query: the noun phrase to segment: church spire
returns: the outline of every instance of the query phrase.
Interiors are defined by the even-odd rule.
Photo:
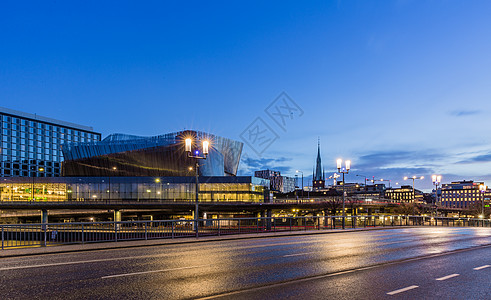
[[[322,166],[320,152],[320,136],[318,139],[318,150],[316,162],[315,175],[315,180],[323,180],[322,170]]]

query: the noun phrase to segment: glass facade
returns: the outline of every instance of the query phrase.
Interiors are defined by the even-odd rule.
[[[63,148],[65,159],[62,172],[63,176],[109,176],[113,177],[120,176],[194,176],[195,159],[189,157],[184,146],[184,139],[191,138],[194,142],[193,153],[202,151],[199,146],[202,141],[207,140],[210,144],[209,153],[205,159],[199,159],[199,175],[204,176],[213,176],[236,175],[242,149],[243,143],[203,132],[187,130],[150,137],[144,137],[116,134],[109,135],[103,141],[90,143],[84,142],[70,144]]]
[[[1,141],[0,150],[0,177],[55,177],[60,175],[61,169],[61,163],[64,159],[62,151],[62,146],[71,143],[100,141],[101,137],[100,133],[93,132],[91,127],[88,127],[29,114],[15,111],[8,109],[0,108],[0,124],[1,128],[0,137]]]
[[[104,201],[111,201],[168,202],[195,202],[195,188],[194,177],[60,177],[56,178],[5,178],[0,181],[0,202],[23,202],[27,201],[44,202],[52,202],[71,201],[93,203]],[[199,198],[200,202],[263,202],[268,193],[269,180],[252,177],[236,177],[225,176],[221,177],[200,177],[200,189]]]

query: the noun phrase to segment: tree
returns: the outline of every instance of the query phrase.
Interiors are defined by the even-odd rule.
[[[360,206],[359,202],[357,199],[349,197],[346,197],[345,201],[345,205],[346,209],[350,209],[352,213],[352,215],[355,215],[356,213],[356,208]]]
[[[476,217],[476,218],[482,215],[482,199],[478,200],[477,200],[469,206],[469,213]],[[484,207],[484,216],[488,218],[491,212],[491,208],[489,207]],[[486,206],[486,200],[484,203],[485,203]]]
[[[397,214],[406,215],[415,215],[420,213],[421,209],[417,204],[413,203],[402,203],[394,210]]]
[[[326,200],[326,205],[329,211],[330,211],[330,215],[336,215],[336,211],[342,206],[342,199],[339,198],[341,197],[338,197],[334,196],[336,197],[331,197],[327,199]]]

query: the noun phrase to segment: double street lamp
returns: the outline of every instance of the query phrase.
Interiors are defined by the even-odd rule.
[[[441,175],[432,175],[432,181],[435,186],[435,202],[434,204],[435,216],[437,216],[437,212],[438,198],[438,186],[440,185],[441,181]]]
[[[199,209],[199,159],[206,159],[209,153],[209,141],[206,140],[202,141],[202,156],[200,155],[200,151],[196,149],[193,153],[192,146],[192,142],[193,142],[191,138],[185,138],[185,150],[189,158],[195,158],[195,217],[194,223],[195,227],[196,235],[198,235],[198,231]]]
[[[343,160],[341,159],[337,159],[337,165],[338,173],[344,174],[343,175],[342,183],[343,187],[343,193],[342,212],[343,216],[342,223],[342,228],[345,229],[345,221],[346,217],[345,208],[345,174],[348,174],[351,166],[351,161],[346,159],[345,164],[345,168],[342,168],[342,164]]]

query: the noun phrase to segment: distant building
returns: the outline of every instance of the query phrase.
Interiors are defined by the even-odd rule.
[[[1,142],[0,153],[0,177],[55,177],[60,176],[61,168],[61,163],[64,159],[62,151],[62,147],[70,143],[89,142],[96,142],[101,140],[101,134],[93,131],[94,128],[76,124],[0,107],[0,121],[2,129],[0,135]]]
[[[259,171],[255,171],[255,177],[266,179],[270,179],[270,190],[275,191],[282,193],[287,193],[291,192],[295,190],[295,179],[287,176],[282,176],[279,171],[267,170],[261,170]]]
[[[315,169],[313,172],[313,190],[317,190],[324,189],[325,187],[325,176],[324,171],[322,167],[320,151],[320,139],[318,142],[318,151],[317,156]]]
[[[468,208],[477,201],[481,201],[481,196],[486,200],[490,199],[491,194],[489,190],[486,190],[482,196],[479,190],[479,185],[484,184],[483,182],[479,182],[469,181],[463,180],[465,181],[459,181],[448,184],[442,184],[441,191],[441,196],[439,197],[439,201],[442,207],[453,208],[461,208],[465,209]]]
[[[385,190],[385,197],[390,199],[399,201],[404,202],[414,202],[418,203],[423,201],[423,192],[419,190],[415,189],[414,190],[414,195],[413,192],[413,187],[409,185],[405,185],[398,188],[390,188]]]
[[[357,183],[347,183],[347,181],[344,185],[344,190],[346,193],[348,195],[360,193],[364,188],[363,186]],[[337,182],[337,184],[332,186],[331,189],[336,191],[340,193],[342,196],[343,186],[342,180],[341,182]]]

